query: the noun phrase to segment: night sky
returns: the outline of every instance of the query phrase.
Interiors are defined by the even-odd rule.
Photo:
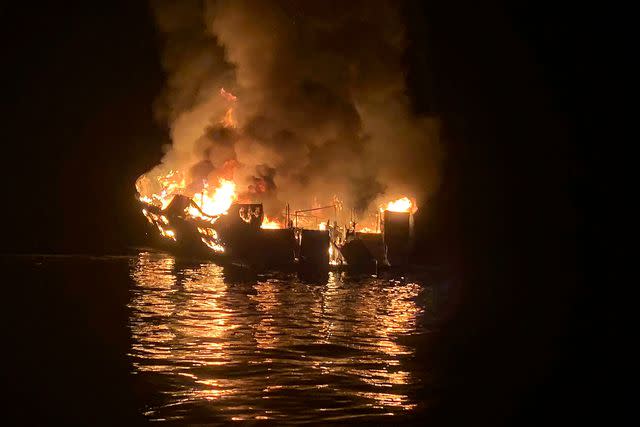
[[[506,411],[514,425],[538,425],[553,416],[554,422],[590,419],[582,409],[596,398],[584,372],[595,382],[601,375],[584,355],[592,351],[586,340],[593,323],[588,319],[586,302],[591,293],[582,270],[587,260],[584,249],[587,140],[581,137],[588,107],[585,86],[591,79],[587,50],[598,39],[587,19],[576,19],[573,7],[525,2],[514,8],[491,2],[411,2],[406,7],[410,45],[407,76],[415,111],[442,117],[447,158],[443,185],[432,205],[431,223],[420,222],[417,256],[447,263],[455,272],[459,300],[456,315],[424,358],[448,384],[433,421],[491,421]],[[160,161],[162,144],[168,142],[167,130],[153,118],[153,102],[164,86],[159,39],[146,2],[114,1],[71,4],[60,2],[19,3],[0,6],[2,21],[2,117],[3,237],[0,251],[7,253],[119,253],[140,242],[144,218],[136,210],[133,184],[138,176]]]

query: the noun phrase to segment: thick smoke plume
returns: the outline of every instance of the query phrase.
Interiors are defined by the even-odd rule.
[[[332,203],[336,196],[346,208],[353,207],[362,212],[384,200],[406,195],[425,201],[438,186],[438,168],[441,158],[437,122],[431,118],[416,117],[410,112],[403,61],[406,44],[402,15],[397,1],[285,1],[195,1],[180,0],[151,2],[165,45],[163,59],[168,81],[166,92],[158,102],[159,112],[171,129],[172,144],[160,165],[147,175],[165,174],[171,169],[184,171],[195,192],[204,178],[216,183],[218,177],[233,178],[242,197],[264,202],[267,213],[278,214],[286,202],[297,209]]]

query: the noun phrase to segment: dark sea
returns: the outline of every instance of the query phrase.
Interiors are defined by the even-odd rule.
[[[245,425],[349,423],[403,425],[413,424],[429,405],[430,375],[417,352],[433,330],[437,312],[432,283],[422,274],[378,277],[335,272],[316,282],[301,281],[295,273],[256,274],[203,261],[183,260],[169,254],[142,249],[123,256],[62,256],[40,255],[0,257],[8,281],[3,286],[2,334],[4,371],[2,380],[7,396],[3,402],[8,419],[25,424],[129,425],[151,423],[201,425],[237,424]]]

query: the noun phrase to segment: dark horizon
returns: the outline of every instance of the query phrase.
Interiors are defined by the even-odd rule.
[[[588,116],[585,89],[594,71],[588,68],[587,42],[599,37],[588,20],[573,19],[576,12],[569,6],[529,4],[508,7],[498,2],[406,2],[405,12],[409,39],[407,81],[414,111],[441,118],[446,157],[440,191],[418,212],[415,257],[423,262],[448,266],[454,285],[454,305],[441,330],[420,349],[420,359],[444,385],[427,420],[440,424],[536,425],[549,420],[577,423],[596,416],[583,408],[597,405],[603,373],[595,367],[590,340],[602,330],[590,316],[587,301],[594,295],[584,270],[590,259],[586,246],[587,160],[592,153],[583,129]],[[1,253],[69,253],[120,254],[144,242],[144,221],[133,198],[135,178],[158,163],[169,140],[167,128],[154,119],[153,106],[165,83],[160,51],[162,42],[146,2],[98,2],[68,6],[46,2],[38,9],[15,3],[2,7],[5,68],[3,113],[5,148],[5,201]]]

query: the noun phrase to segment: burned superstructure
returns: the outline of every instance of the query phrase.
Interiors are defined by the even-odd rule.
[[[207,215],[191,198],[181,195],[175,195],[165,208],[140,200],[142,211],[148,221],[163,236],[161,247],[191,256],[206,257],[217,261],[258,269],[288,269],[297,266],[307,269],[348,268],[359,270],[377,270],[382,268],[407,266],[414,232],[412,211],[398,212],[382,209],[377,217],[376,232],[366,230],[356,231],[356,222],[352,221],[342,227],[334,220],[320,223],[313,230],[298,222],[301,211],[295,211],[293,220],[286,209],[285,227],[277,228],[267,226],[276,222],[266,222],[262,203],[232,203],[226,212],[215,215]],[[332,208],[335,210],[335,205],[312,209],[303,212]]]

